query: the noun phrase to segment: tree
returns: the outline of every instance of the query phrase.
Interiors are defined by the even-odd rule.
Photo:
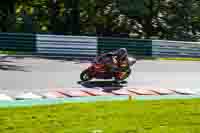
[[[158,23],[157,19],[159,15],[160,8],[163,6],[164,2],[161,0],[116,0],[116,4],[119,9],[121,12],[121,13],[126,15],[131,19],[132,29],[135,33],[139,35],[139,37],[149,38],[153,36],[157,36],[157,35],[159,32],[159,28],[157,23]]]
[[[137,38],[147,38],[156,37],[160,39],[179,40],[198,40],[200,31],[200,1],[196,0],[15,0],[2,1],[0,7],[0,31],[5,32],[28,32],[62,34],[70,34],[77,35],[81,34],[88,35],[129,37],[130,34]]]
[[[121,13],[127,15],[131,20],[132,26],[132,30],[133,32],[138,34],[139,37],[150,38],[154,36],[155,36],[161,39],[184,40],[194,40],[198,39],[198,36],[200,24],[199,18],[200,2],[196,0],[142,0],[116,0],[117,6]]]
[[[80,33],[80,6],[79,8],[80,4],[80,0],[72,0],[72,5],[71,18],[72,30],[72,34],[75,35],[79,35]]]
[[[0,30],[3,32],[7,32],[11,30],[13,30],[13,29],[15,22],[15,11],[14,7],[15,5],[15,1],[13,0],[5,0],[7,1],[2,1],[0,5]]]
[[[196,40],[200,37],[196,36],[199,34],[200,27],[199,18],[200,14],[199,12],[200,8],[200,4],[199,1],[193,0],[178,0],[174,1],[169,1],[167,5],[167,9],[166,11],[167,15],[163,16],[163,19],[168,26],[167,28],[168,32],[167,37],[168,39],[179,40]]]
[[[81,20],[80,18],[81,26],[81,32],[88,34],[91,34],[101,36],[123,36],[121,35],[128,37],[129,32],[130,32],[128,23],[125,21],[127,17],[123,16],[120,16],[119,12],[112,0],[81,0],[80,2],[81,7],[80,8]]]

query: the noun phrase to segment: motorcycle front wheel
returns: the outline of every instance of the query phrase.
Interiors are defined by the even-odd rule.
[[[81,82],[82,81],[88,81],[92,79],[92,76],[90,74],[88,69],[84,70],[80,75]]]

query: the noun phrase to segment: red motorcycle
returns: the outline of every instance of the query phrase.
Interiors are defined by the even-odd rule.
[[[129,57],[128,58],[128,65],[127,63],[123,70],[115,71],[114,72],[109,70],[108,69],[106,65],[97,63],[95,62],[88,68],[81,73],[80,75],[80,79],[83,81],[88,81],[94,79],[92,78],[99,79],[113,79],[113,78],[117,81],[122,81],[128,78],[131,73],[131,69],[130,67],[134,64],[136,63],[136,59]],[[122,67],[123,69],[123,64],[120,64],[119,68]]]

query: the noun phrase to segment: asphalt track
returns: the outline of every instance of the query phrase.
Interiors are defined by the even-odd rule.
[[[93,87],[112,86],[112,82],[108,81],[93,81],[86,83],[80,85],[79,78],[80,72],[86,68],[90,64],[86,61],[81,61],[75,60],[71,61],[62,59],[47,59],[43,58],[29,57],[24,58],[22,57],[1,57],[0,62],[0,93],[5,93],[11,95],[15,95],[24,92],[34,92],[39,93],[57,89],[60,88],[68,88],[89,87]],[[153,60],[155,61],[147,60],[138,60],[136,64],[132,68],[134,72],[132,74],[127,81],[127,84],[123,84],[123,86],[149,87],[160,88],[178,88],[182,89],[185,88],[189,88],[196,91],[200,91],[200,62],[188,61],[163,61]]]

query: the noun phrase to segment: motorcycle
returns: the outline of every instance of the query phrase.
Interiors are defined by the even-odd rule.
[[[94,79],[92,78],[99,79],[113,79],[114,77],[115,81],[122,81],[128,78],[131,73],[132,72],[131,67],[132,66],[136,63],[136,59],[132,57],[128,57],[128,62],[129,63],[125,64],[129,66],[124,67],[123,70],[116,71],[112,72],[114,71],[108,71],[107,66],[103,64],[95,63],[97,62],[92,63],[92,65],[83,71],[81,72],[80,77],[81,81],[88,81]],[[123,67],[123,66],[119,66],[122,67]]]

